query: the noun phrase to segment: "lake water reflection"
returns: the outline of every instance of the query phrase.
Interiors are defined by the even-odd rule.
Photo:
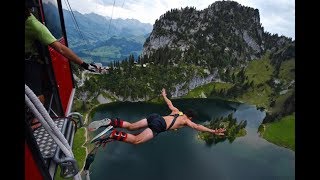
[[[145,180],[177,180],[181,179],[186,180],[209,180],[216,179],[220,180],[277,179],[295,179],[295,152],[285,148],[277,146],[259,137],[257,129],[265,116],[265,113],[258,110],[253,106],[217,100],[207,99],[183,99],[179,100],[172,100],[174,105],[181,110],[192,107],[198,111],[199,117],[195,122],[200,123],[221,116],[226,116],[232,112],[237,121],[247,120],[246,135],[235,139],[232,143],[225,141],[212,146],[208,146],[202,141],[197,138],[197,131],[187,127],[176,131],[162,133],[152,140],[140,145],[133,145],[115,141],[107,144],[106,148],[100,148],[90,169],[92,173],[90,177],[92,180],[109,179],[130,180],[134,179]],[[120,117],[131,122],[143,118],[149,114],[155,112],[162,114],[166,114],[170,112],[166,105],[160,105],[144,103],[133,103],[125,102],[123,103],[112,103],[100,108],[94,115],[93,120],[97,120],[106,117]]]

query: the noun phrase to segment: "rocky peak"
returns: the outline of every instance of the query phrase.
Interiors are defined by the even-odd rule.
[[[228,59],[228,63],[239,64],[252,59],[259,58],[268,50],[275,46],[283,46],[291,41],[287,38],[266,34],[260,22],[259,10],[249,7],[243,6],[235,1],[216,1],[207,8],[199,11],[192,7],[188,7],[179,9],[172,9],[164,14],[155,22],[152,32],[145,42],[141,58],[156,59],[152,57],[161,49],[167,48],[166,50],[174,52],[172,57],[167,57],[169,61],[176,62],[180,61],[195,62],[206,65],[209,64],[216,64],[209,61],[214,61],[222,66],[226,64],[223,59]],[[194,58],[185,60],[185,58],[191,58],[189,54],[199,54],[197,59]]]

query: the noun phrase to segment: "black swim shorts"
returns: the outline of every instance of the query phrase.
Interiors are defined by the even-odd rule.
[[[162,132],[166,131],[166,123],[163,117],[158,114],[154,113],[152,114],[147,117],[148,127],[153,131],[153,135],[155,136]]]

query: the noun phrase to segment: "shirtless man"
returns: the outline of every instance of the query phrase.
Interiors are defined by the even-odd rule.
[[[156,136],[160,133],[169,130],[178,129],[187,126],[199,131],[209,132],[218,135],[224,135],[226,129],[222,128],[218,129],[210,129],[202,125],[191,122],[195,115],[192,110],[186,110],[185,112],[181,112],[178,108],[174,107],[171,101],[167,97],[165,89],[162,89],[162,95],[169,108],[172,112],[166,116],[162,116],[158,114],[152,114],[145,118],[134,123],[131,123],[118,118],[112,119],[105,118],[105,119],[99,121],[95,121],[89,124],[88,129],[90,131],[96,130],[101,127],[107,127],[107,128],[91,140],[91,143],[98,142],[103,142],[109,140],[115,140],[122,141],[127,143],[136,144],[140,144],[150,140]],[[128,130],[136,130],[140,129],[145,128],[142,132],[136,135],[130,134],[113,128],[121,128],[125,128]]]

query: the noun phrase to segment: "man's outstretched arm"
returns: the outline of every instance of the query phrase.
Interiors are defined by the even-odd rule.
[[[191,121],[187,121],[187,125],[190,127],[199,131],[208,132],[218,135],[224,135],[224,132],[227,130],[223,128],[217,129],[211,129],[199,124],[197,124]]]
[[[75,54],[71,49],[58,41],[55,41],[48,46],[50,46],[62,55],[68,59],[79,65],[85,69],[90,71],[93,72],[97,72],[98,70],[97,66],[92,64],[87,64],[86,62],[82,61],[80,57]]]
[[[170,101],[167,97],[166,91],[163,87],[162,91],[162,95],[170,110],[174,113],[178,113],[179,111],[180,110],[175,107],[173,105],[171,101],[171,99]]]
[[[58,41],[56,41],[54,42],[53,43],[49,45],[65,57],[77,64],[80,65],[84,62],[70,49]]]

